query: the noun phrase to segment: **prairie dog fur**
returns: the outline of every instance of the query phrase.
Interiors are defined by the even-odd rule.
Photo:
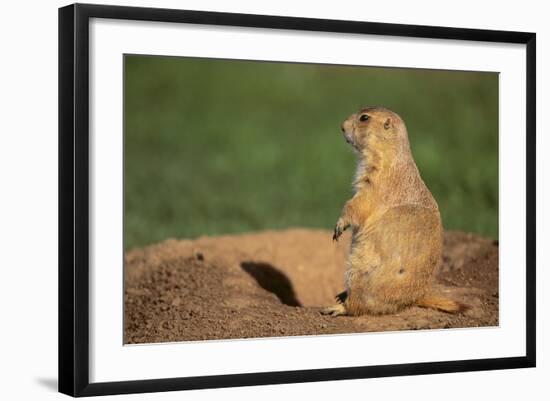
[[[352,242],[345,275],[346,290],[337,296],[338,303],[322,310],[322,313],[334,316],[343,315],[382,314],[393,313],[407,306],[416,305],[454,313],[463,311],[467,306],[433,293],[432,286],[434,276],[441,259],[443,240],[443,232],[438,205],[421,178],[411,152],[405,123],[397,114],[383,107],[367,107],[351,115],[343,122],[341,129],[345,140],[353,147],[359,158],[356,174],[353,182],[354,194],[345,204],[334,230],[333,240],[337,240],[346,228],[352,228]]]

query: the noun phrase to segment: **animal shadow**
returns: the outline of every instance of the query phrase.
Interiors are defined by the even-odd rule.
[[[268,263],[260,262],[241,262],[241,268],[257,281],[258,284],[264,289],[276,295],[282,303],[291,306],[302,306],[300,302],[297,299],[292,284],[287,275]]]

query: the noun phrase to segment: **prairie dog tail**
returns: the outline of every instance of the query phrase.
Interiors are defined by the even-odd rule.
[[[422,307],[440,310],[441,311],[454,314],[457,313],[461,313],[469,309],[468,305],[464,304],[442,296],[433,294],[430,294],[416,301],[416,305]]]

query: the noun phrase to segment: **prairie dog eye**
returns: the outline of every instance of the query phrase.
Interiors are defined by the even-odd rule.
[[[360,116],[359,120],[363,122],[367,121],[369,118],[369,116],[365,114],[364,114]]]

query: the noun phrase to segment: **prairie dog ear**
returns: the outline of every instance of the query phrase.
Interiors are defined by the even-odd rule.
[[[388,130],[392,125],[392,121],[391,118],[387,118],[384,124],[384,129]]]

